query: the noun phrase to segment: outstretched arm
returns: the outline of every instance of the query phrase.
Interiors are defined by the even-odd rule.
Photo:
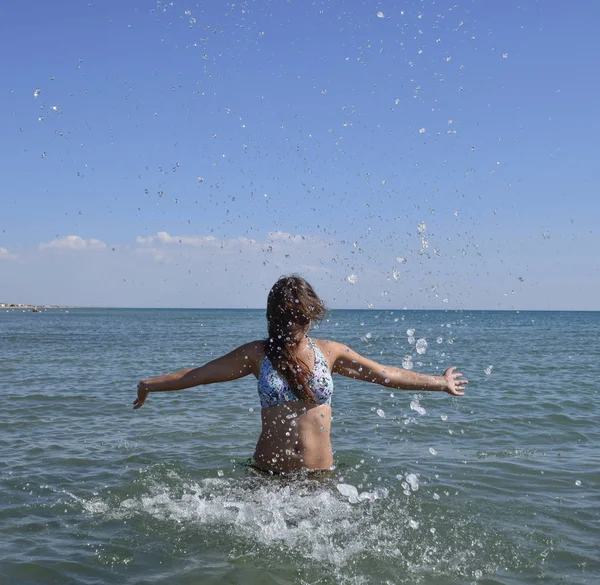
[[[463,379],[461,373],[457,372],[455,366],[448,368],[442,377],[422,374],[399,368],[380,364],[361,355],[342,344],[331,341],[327,348],[331,348],[330,356],[335,358],[333,371],[344,376],[374,383],[387,387],[404,390],[443,391],[456,396],[464,395],[463,391],[468,381]]]
[[[134,403],[134,409],[141,408],[150,392],[157,392],[181,390],[196,386],[239,379],[257,371],[260,366],[259,362],[261,342],[252,342],[237,348],[226,355],[218,358],[200,367],[186,369],[173,373],[140,381],[138,385],[138,395]]]

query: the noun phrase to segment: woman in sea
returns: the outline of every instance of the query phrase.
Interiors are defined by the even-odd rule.
[[[254,454],[254,466],[270,473],[286,473],[302,469],[313,470],[331,470],[334,464],[330,433],[332,411],[333,373],[395,389],[445,392],[461,397],[467,381],[451,366],[442,376],[426,375],[399,368],[383,365],[362,356],[342,343],[309,337],[310,325],[321,321],[325,315],[324,304],[307,281],[297,275],[279,278],[269,293],[267,305],[268,338],[249,342],[202,366],[140,381],[134,409],[142,408],[150,392],[172,391],[234,380],[253,374],[257,378],[261,410],[262,429]]]

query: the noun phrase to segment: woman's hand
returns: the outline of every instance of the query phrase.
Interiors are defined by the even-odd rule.
[[[462,379],[463,373],[455,372],[457,366],[452,366],[446,370],[443,376],[446,382],[446,388],[443,390],[448,393],[455,396],[463,396],[464,394],[465,385],[469,383],[467,380]]]
[[[140,381],[137,388],[137,398],[135,399],[133,408],[138,409],[143,406],[147,397],[149,392],[144,381]]]

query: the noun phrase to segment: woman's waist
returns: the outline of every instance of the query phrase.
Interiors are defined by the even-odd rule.
[[[271,440],[259,439],[254,454],[255,463],[258,468],[276,473],[282,473],[303,469],[330,469],[333,464],[333,456],[330,441],[325,441],[317,445],[276,445]]]

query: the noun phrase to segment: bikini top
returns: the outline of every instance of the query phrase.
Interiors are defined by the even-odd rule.
[[[287,382],[276,370],[266,355],[261,365],[258,381],[258,392],[262,408],[275,406],[286,402],[301,401],[294,393]],[[322,352],[310,338],[307,339],[314,352],[315,362],[313,369],[307,379],[307,385],[314,392],[319,404],[330,404],[333,391],[333,381],[328,365]]]

